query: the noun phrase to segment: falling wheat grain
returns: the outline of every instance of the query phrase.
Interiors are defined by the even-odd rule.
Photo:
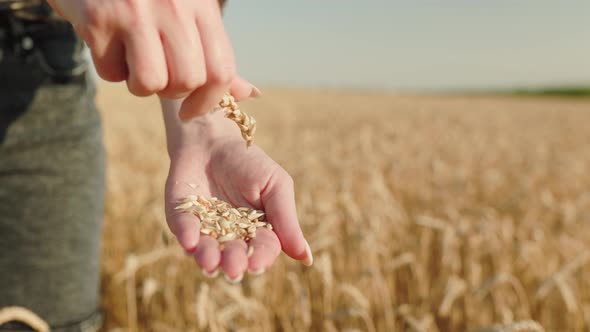
[[[240,129],[242,136],[246,142],[248,147],[252,144],[255,132],[256,132],[256,120],[251,116],[240,110],[240,109],[236,102],[234,97],[230,94],[226,93],[221,101],[219,105],[224,112],[226,117],[236,123]]]

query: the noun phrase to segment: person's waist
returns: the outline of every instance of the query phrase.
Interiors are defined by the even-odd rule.
[[[62,20],[51,8],[46,1],[42,0],[0,0],[0,13],[6,13],[25,20],[34,21]]]
[[[34,47],[40,46],[40,43],[46,43],[49,41],[57,40],[74,44],[78,42],[72,26],[67,21],[50,19],[49,16],[42,16],[46,19],[32,19],[33,15],[25,18],[10,11],[0,11],[0,49],[5,52],[25,53]],[[30,13],[38,13],[37,11],[30,11]]]
[[[71,34],[72,27],[64,20],[62,20],[44,0],[0,0],[0,49],[4,49],[15,40],[27,36],[32,38],[38,36],[54,36],[62,34]]]
[[[33,15],[25,19],[22,15],[16,15],[14,10],[0,11],[0,65],[5,67],[10,59],[16,59],[25,64],[34,64],[50,77],[68,80],[75,76],[81,78],[86,70],[87,64],[83,53],[84,47],[82,42],[76,35],[71,24],[63,20],[50,19],[51,14],[44,14],[43,8],[50,12],[54,12],[44,1],[41,7],[28,7],[27,12],[45,17],[45,19],[33,19]],[[6,0],[0,0],[0,3],[7,4]],[[23,10],[18,10],[22,14]]]

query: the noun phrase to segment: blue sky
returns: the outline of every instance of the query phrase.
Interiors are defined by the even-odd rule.
[[[254,0],[229,0],[225,20],[227,29],[234,45],[240,73],[255,84],[264,85],[352,87],[419,90],[432,89],[529,87],[565,84],[590,83],[590,1],[498,0],[383,1],[379,0],[306,0],[288,1]]]

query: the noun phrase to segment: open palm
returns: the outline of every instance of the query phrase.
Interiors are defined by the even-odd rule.
[[[238,281],[242,279],[244,272],[248,271],[252,274],[260,274],[272,265],[282,250],[288,255],[308,265],[312,263],[312,256],[297,219],[292,178],[281,167],[256,146],[246,149],[245,144],[238,136],[218,138],[212,143],[178,149],[171,156],[171,164],[166,187],[166,212],[168,224],[184,249],[194,256],[206,275],[214,275],[220,267],[230,281]],[[238,207],[248,207],[265,211],[267,219],[273,226],[274,231],[264,228],[258,229],[256,237],[248,244],[243,240],[233,240],[225,243],[224,250],[220,251],[218,241],[210,236],[200,235],[200,222],[196,216],[174,210],[176,203],[188,195],[200,195],[208,197],[216,197]],[[248,258],[248,245],[253,247],[253,254]]]

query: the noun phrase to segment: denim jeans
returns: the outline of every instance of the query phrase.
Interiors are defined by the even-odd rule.
[[[105,173],[104,166],[105,158],[100,117],[94,104],[95,90],[91,77],[84,69],[81,44],[69,26],[63,22],[20,22],[6,13],[0,13],[0,143],[0,307],[21,306],[33,311],[48,323],[52,331],[77,332],[96,331],[100,324],[98,311],[99,293],[99,264]],[[0,331],[28,331],[27,325],[11,322],[0,327]]]

